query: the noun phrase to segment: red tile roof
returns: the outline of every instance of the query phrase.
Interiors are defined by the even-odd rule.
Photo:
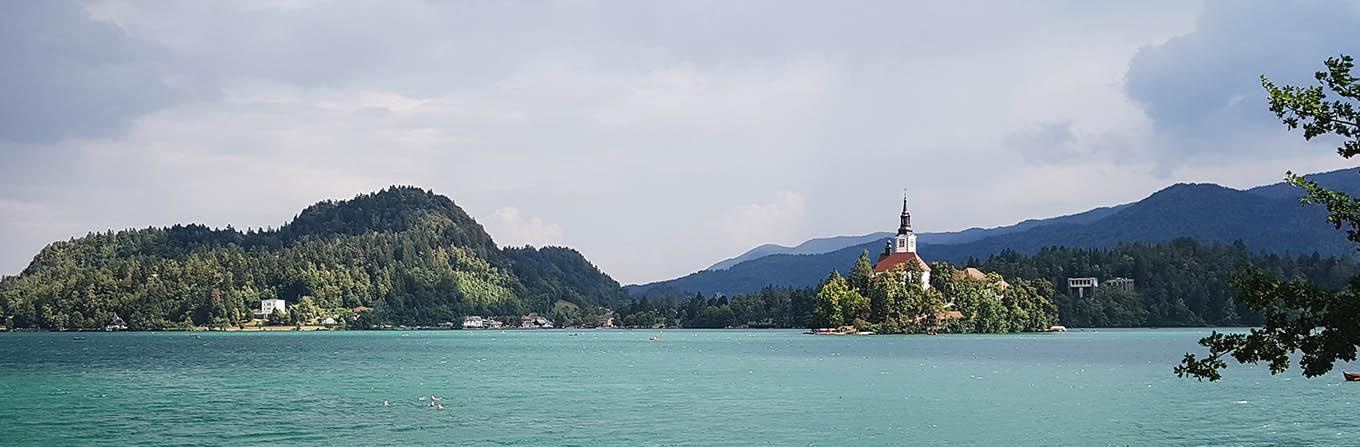
[[[934,314],[936,320],[947,320],[964,319],[963,314],[959,311],[955,310],[946,311],[938,312]]]
[[[924,271],[930,271],[930,268],[923,259],[913,252],[896,252],[886,256],[882,256],[874,266],[874,271],[877,273],[887,272],[893,270],[898,265],[907,264],[914,260],[920,262],[920,268]]]
[[[955,274],[955,279],[966,279],[979,281],[987,279],[985,274],[978,269],[972,267],[968,267]]]

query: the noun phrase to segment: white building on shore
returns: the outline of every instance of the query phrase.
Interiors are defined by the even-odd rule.
[[[273,299],[262,299],[260,305],[260,310],[258,314],[261,318],[266,318],[273,313],[277,311],[280,312],[286,312],[286,304],[285,300],[275,298]]]

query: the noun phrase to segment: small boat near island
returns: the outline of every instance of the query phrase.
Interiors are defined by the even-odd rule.
[[[1346,381],[1350,381],[1354,382],[1356,381],[1360,381],[1360,372],[1343,372],[1343,375]]]
[[[83,336],[76,336],[71,338],[74,341],[85,341],[87,338]]]

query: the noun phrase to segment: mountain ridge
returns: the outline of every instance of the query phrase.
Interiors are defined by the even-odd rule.
[[[985,228],[981,227],[973,227],[953,232],[939,232],[917,233],[921,243],[932,244],[953,244],[969,242],[1001,234],[1011,233],[1047,224],[1067,222],[1092,222],[1121,210],[1131,204],[1116,205],[1096,208],[1082,212],[1046,218],[1024,220],[1012,225]],[[892,236],[894,232],[875,232],[858,236],[835,236],[810,239],[793,247],[789,247],[775,244],[763,244],[734,257],[720,261],[703,270],[725,270],[737,264],[767,256],[783,254],[787,255],[820,254],[835,251],[845,247],[861,245],[869,241],[881,241]]]
[[[944,260],[956,263],[987,258],[1009,248],[1027,254],[1052,245],[1082,248],[1109,248],[1120,242],[1160,242],[1184,236],[1204,241],[1231,242],[1240,240],[1252,249],[1275,253],[1355,256],[1355,251],[1342,234],[1325,222],[1325,210],[1319,205],[1301,206],[1297,189],[1283,182],[1240,190],[1209,183],[1177,183],[1157,191],[1139,201],[1045,219],[1029,219],[1010,226],[973,231],[969,236],[957,237],[969,230],[953,233],[954,239],[920,236],[920,252],[927,261]],[[747,293],[765,286],[811,287],[833,269],[845,272],[858,255],[867,249],[874,256],[882,249],[880,240],[813,255],[773,254],[736,263],[723,271],[701,271],[670,280],[625,286],[631,295],[642,296],[677,293]],[[1360,194],[1360,167],[1306,175],[1324,186],[1352,194]]]

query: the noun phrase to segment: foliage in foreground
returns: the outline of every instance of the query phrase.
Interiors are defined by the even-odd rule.
[[[1354,276],[1342,289],[1327,289],[1307,280],[1284,280],[1249,268],[1242,271],[1235,280],[1239,290],[1237,299],[1264,317],[1264,327],[1245,333],[1215,333],[1199,341],[1209,352],[1203,358],[1188,352],[1175,371],[1179,376],[1218,381],[1229,357],[1240,363],[1266,363],[1273,375],[1289,369],[1291,354],[1298,353],[1303,376],[1314,377],[1330,372],[1337,361],[1354,361],[1360,338],[1360,276]],[[1348,159],[1360,153],[1360,79],[1353,72],[1355,67],[1351,56],[1343,56],[1325,61],[1326,70],[1316,73],[1315,78],[1321,85],[1305,87],[1275,85],[1263,76],[1262,83],[1269,96],[1270,109],[1290,129],[1303,128],[1305,139],[1327,136],[1341,137],[1342,142],[1337,154]],[[1304,190],[1303,203],[1325,204],[1329,214],[1326,220],[1339,230],[1345,230],[1349,241],[1360,245],[1360,200],[1341,192],[1330,190],[1291,172],[1287,176],[1288,181]],[[1329,92],[1338,99],[1328,99]]]

